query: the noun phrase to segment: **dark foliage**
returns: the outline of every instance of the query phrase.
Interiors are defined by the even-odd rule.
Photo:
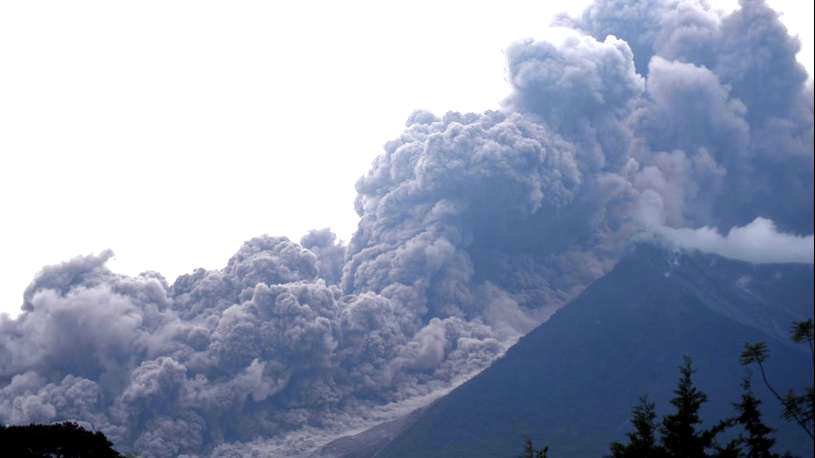
[[[615,442],[610,445],[611,457],[616,458],[709,457],[725,458],[741,456],[737,441],[733,441],[724,447],[720,447],[715,441],[716,436],[735,423],[732,419],[724,420],[708,430],[700,428],[702,421],[700,417],[700,409],[707,400],[707,396],[694,385],[692,377],[694,372],[691,359],[685,355],[680,369],[680,377],[671,402],[675,409],[673,413],[664,417],[658,430],[661,435],[658,443],[656,435],[657,431],[655,404],[642,397],[638,405],[633,409],[631,421],[635,431],[628,433],[628,444]]]
[[[750,378],[746,377],[743,382],[742,386],[743,390],[741,401],[735,405],[739,415],[735,420],[742,426],[746,435],[740,436],[739,442],[745,446],[745,458],[777,458],[780,456],[772,452],[771,450],[775,443],[775,439],[772,437],[773,429],[763,423],[761,417],[761,413],[759,409],[761,401],[753,395]]]
[[[536,449],[531,439],[528,436],[524,438],[524,451],[516,458],[548,458],[548,447],[544,447],[543,449]]]
[[[766,343],[760,341],[746,344],[741,355],[741,364],[747,366],[754,364],[758,366],[761,377],[766,386],[783,407],[784,411],[784,418],[788,421],[797,423],[808,436],[813,440],[813,423],[815,416],[815,395],[812,384],[805,389],[804,393],[798,394],[792,389],[782,395],[770,381],[765,368],[765,363],[769,355],[769,351]],[[807,343],[813,366],[815,366],[815,350],[813,346],[813,319],[798,321],[793,323],[790,333],[791,340],[796,343]]]
[[[680,378],[671,403],[675,408],[675,413],[664,418],[661,426],[662,440],[667,456],[672,457],[707,457],[706,450],[715,447],[714,438],[728,426],[728,422],[724,421],[709,430],[696,430],[702,422],[699,415],[700,407],[707,401],[707,397],[704,393],[697,389],[692,380],[693,370],[691,359],[686,356],[680,368]]]
[[[612,442],[610,458],[708,457],[723,458],[781,458],[771,450],[777,441],[773,436],[774,430],[763,422],[760,410],[761,402],[753,393],[750,374],[743,379],[741,401],[734,404],[738,416],[722,420],[713,428],[706,430],[696,429],[702,423],[698,412],[708,397],[695,387],[692,380],[693,370],[691,359],[686,356],[680,370],[680,378],[671,403],[676,408],[674,413],[664,417],[660,429],[660,446],[656,443],[655,404],[644,397],[640,399],[640,403],[633,409],[631,422],[635,430],[627,434],[629,443]],[[809,397],[797,396],[791,391],[787,397],[780,396],[769,383],[763,365],[768,356],[767,345],[761,342],[747,344],[741,356],[742,365],[758,364],[762,377],[767,386],[784,406],[786,419],[798,422],[809,433],[807,427],[812,421],[811,387],[808,391]],[[799,343],[806,340],[812,341],[812,319],[807,322],[796,322],[793,327],[792,340]],[[724,446],[719,446],[715,441],[716,435],[733,426],[740,426],[743,432]]]
[[[657,444],[656,432],[657,432],[655,403],[648,400],[648,397],[642,397],[639,404],[632,411],[632,417],[631,422],[634,427],[634,431],[627,434],[628,440],[627,444],[617,442],[611,443],[611,457],[616,458],[661,457],[665,457],[665,450]]]
[[[25,458],[117,458],[123,457],[112,448],[112,444],[103,433],[89,431],[74,423],[65,422],[60,424],[44,425],[33,424],[26,426],[0,426],[0,456],[6,457]]]

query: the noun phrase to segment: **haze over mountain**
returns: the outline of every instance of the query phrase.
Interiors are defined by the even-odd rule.
[[[403,134],[385,144],[383,153],[356,185],[359,228],[346,246],[327,229],[311,231],[299,243],[264,235],[246,242],[221,270],[197,270],[170,283],[156,271],[129,278],[104,267],[112,252],[84,256],[41,270],[23,294],[23,313],[17,318],[0,317],[0,421],[13,424],[79,420],[105,433],[119,448],[145,457],[262,455],[293,456],[307,454],[337,436],[395,418],[430,401],[487,367],[518,339],[613,268],[630,241],[653,235],[668,244],[754,262],[813,263],[813,90],[795,56],[799,46],[764,1],[745,1],[731,14],[720,13],[701,0],[624,2],[599,0],[578,17],[559,17],[556,23],[570,29],[554,41],[521,41],[508,46],[506,78],[513,92],[495,112],[436,115],[420,109],[409,116]]]

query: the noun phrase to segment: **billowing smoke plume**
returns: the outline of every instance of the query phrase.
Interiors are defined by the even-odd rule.
[[[265,235],[246,242],[221,271],[197,270],[170,283],[153,271],[129,278],[104,267],[112,252],[82,257],[43,269],[24,293],[23,313],[16,319],[0,318],[0,422],[18,423],[80,420],[105,433],[121,448],[147,457],[200,456],[302,455],[339,433],[386,419],[425,402],[487,366],[518,338],[612,267],[627,241],[649,231],[680,245],[757,262],[812,261],[812,238],[813,224],[813,99],[804,68],[794,59],[799,46],[764,2],[748,0],[728,16],[694,0],[633,1],[600,0],[577,17],[558,17],[557,24],[573,30],[557,41],[520,41],[506,50],[510,96],[494,111],[478,114],[413,112],[402,135],[388,143],[367,174],[357,182],[359,228],[346,246],[328,230],[311,231],[298,243]],[[783,248],[743,254],[762,242]]]

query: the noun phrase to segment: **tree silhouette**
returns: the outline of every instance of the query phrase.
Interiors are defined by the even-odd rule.
[[[692,380],[693,370],[691,358],[686,355],[680,368],[680,377],[677,387],[674,391],[675,396],[670,402],[675,408],[675,413],[664,417],[661,428],[662,437],[661,441],[668,457],[707,457],[706,450],[717,447],[713,439],[730,425],[728,421],[723,421],[709,430],[697,430],[697,426],[701,424],[699,413],[700,408],[707,400],[707,396],[695,387]],[[719,454],[726,453],[726,449],[721,449]]]
[[[657,430],[655,404],[643,395],[640,399],[639,404],[633,408],[631,422],[634,427],[634,431],[627,434],[628,440],[628,444],[624,444],[619,442],[615,442],[610,445],[611,453],[612,458],[662,457],[665,456],[665,451],[662,447],[658,445],[656,436]]]
[[[746,446],[746,453],[745,458],[779,458],[779,455],[771,452],[771,448],[775,445],[775,439],[771,436],[773,429],[763,423],[761,419],[761,414],[759,409],[761,402],[759,399],[755,398],[752,392],[751,380],[748,375],[742,382],[742,391],[741,401],[735,404],[738,414],[735,420],[743,427],[746,436],[742,435],[739,438],[739,442]]]
[[[548,458],[548,447],[544,447],[543,449],[536,449],[530,437],[526,436],[524,438],[524,450],[522,454],[517,456],[520,458]]]
[[[640,399],[640,403],[632,410],[632,423],[635,430],[628,434],[628,443],[613,442],[610,446],[611,458],[661,458],[665,457],[700,458],[711,456],[716,458],[741,457],[737,441],[732,441],[725,447],[719,447],[715,441],[717,435],[735,423],[732,419],[724,420],[710,429],[698,429],[702,422],[698,411],[707,400],[707,396],[694,386],[692,378],[694,371],[691,359],[686,355],[680,368],[680,377],[671,402],[675,409],[674,413],[663,417],[661,425],[657,428],[655,404],[644,397]],[[656,436],[657,429],[661,436],[658,444]]]
[[[813,392],[813,386],[809,386],[803,394],[799,395],[792,389],[782,396],[769,381],[764,365],[769,353],[767,346],[764,342],[746,343],[741,356],[741,364],[747,366],[753,364],[757,365],[765,385],[781,404],[784,410],[784,418],[788,421],[794,421],[813,439],[813,412],[815,404],[815,396]],[[790,336],[795,343],[807,343],[811,353],[812,363],[815,367],[815,349],[813,349],[813,319],[793,323]]]
[[[122,456],[112,448],[112,443],[100,432],[91,432],[72,422],[65,422],[60,424],[44,425],[33,424],[26,426],[0,426],[0,457],[28,458],[121,458]]]
[[[657,425],[655,404],[646,397],[641,397],[638,405],[632,409],[631,423],[635,430],[627,434],[628,443],[614,442],[609,445],[612,458],[781,458],[772,449],[776,441],[772,435],[774,430],[762,422],[760,407],[762,402],[753,395],[751,376],[744,377],[741,385],[742,392],[740,401],[733,404],[737,412],[737,416],[725,419],[709,429],[700,428],[702,423],[699,412],[708,397],[693,384],[694,369],[690,357],[685,356],[679,368],[680,376],[671,403],[675,409],[673,413],[662,418],[661,425]],[[793,390],[782,396],[769,381],[764,364],[768,356],[767,346],[764,342],[746,343],[741,356],[742,366],[757,365],[763,381],[767,387],[783,406],[785,419],[796,422],[812,437],[813,414],[815,402],[811,385],[800,396]],[[815,348],[813,344],[813,320],[792,323],[791,338],[795,343],[807,343],[812,355],[812,364],[815,369]],[[524,452],[519,458],[543,458],[547,457],[548,447],[538,451],[527,436]],[[723,447],[716,443],[717,436],[724,431],[738,425],[743,431]]]

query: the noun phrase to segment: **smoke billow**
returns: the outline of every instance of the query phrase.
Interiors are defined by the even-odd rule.
[[[510,95],[497,110],[479,114],[413,112],[401,136],[391,141],[356,185],[359,228],[346,246],[328,229],[308,232],[299,243],[266,235],[247,241],[220,271],[199,269],[169,284],[159,273],[148,272],[132,277],[116,274],[104,266],[112,252],[81,257],[41,270],[24,293],[23,313],[16,319],[0,317],[0,422],[17,423],[78,420],[106,433],[119,447],[147,457],[202,456],[303,455],[335,435],[382,421],[431,399],[486,367],[518,338],[612,267],[629,239],[652,232],[677,245],[755,262],[812,262],[813,203],[813,99],[804,68],[794,59],[799,45],[763,1],[746,0],[731,15],[718,12],[701,0],[598,1],[577,17],[558,17],[555,24],[572,29],[560,41],[520,41],[506,49]]]

